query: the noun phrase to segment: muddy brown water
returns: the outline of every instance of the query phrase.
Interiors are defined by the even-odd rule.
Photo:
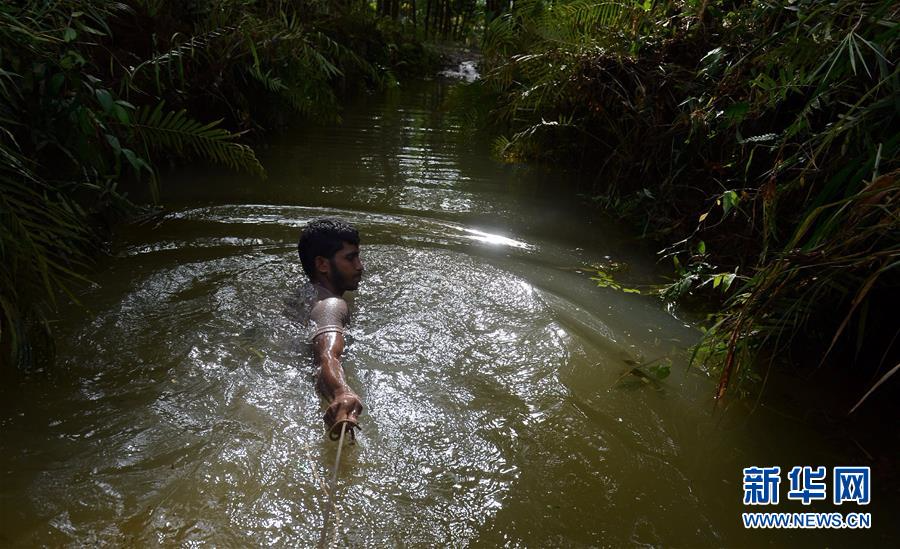
[[[366,404],[360,439],[343,452],[335,519],[336,546],[742,546],[887,541],[890,532],[746,532],[742,527],[741,468],[753,465],[831,464],[841,452],[805,419],[762,407],[749,416],[742,407],[713,411],[713,380],[700,368],[685,367],[700,332],[654,298],[595,286],[589,265],[615,266],[624,285],[658,284],[660,269],[650,248],[581,208],[567,175],[548,169],[499,164],[442,104],[454,81],[432,80],[361,99],[345,112],[342,123],[293,131],[274,139],[260,154],[270,177],[264,182],[202,166],[183,168],[165,178],[166,215],[147,223],[123,228],[93,278],[100,284],[81,293],[84,308],[66,307],[56,327],[60,335],[55,367],[9,378],[0,388],[2,545],[310,546],[319,541],[335,444],[322,435],[322,403],[314,391],[310,357],[290,300],[304,278],[294,249],[298,231],[311,218],[330,214],[353,221],[363,233],[364,281],[351,300],[354,313],[344,368]],[[632,366],[653,361],[671,366],[671,374],[662,380],[629,375]],[[891,521],[873,504],[874,521]]]

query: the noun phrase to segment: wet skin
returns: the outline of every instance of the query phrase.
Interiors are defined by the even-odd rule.
[[[318,335],[313,342],[314,360],[319,372],[316,389],[330,402],[324,417],[326,427],[330,430],[346,420],[352,426],[357,425],[358,416],[363,409],[361,400],[345,381],[341,359],[345,344],[343,332],[334,331]],[[364,269],[360,256],[359,246],[345,242],[332,258],[316,257],[315,283],[319,294],[319,301],[313,309],[311,315],[312,319],[317,325],[332,324],[338,319],[343,326],[350,313],[348,307],[342,296],[344,292],[356,290],[361,279]]]

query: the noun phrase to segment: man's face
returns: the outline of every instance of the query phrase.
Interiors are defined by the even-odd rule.
[[[337,251],[330,261],[330,268],[331,281],[338,291],[353,291],[357,289],[364,269],[360,256],[359,246],[344,241],[341,249]]]

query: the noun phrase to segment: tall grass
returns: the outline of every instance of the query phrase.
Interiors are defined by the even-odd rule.
[[[504,134],[496,142],[496,153],[505,158],[578,162],[593,178],[592,193],[599,205],[631,221],[665,246],[660,256],[674,262],[679,277],[663,294],[674,299],[693,293],[714,293],[724,302],[713,316],[697,356],[720,366],[719,398],[734,381],[753,374],[746,366],[763,360],[817,364],[823,361],[857,364],[862,378],[885,376],[900,358],[896,342],[900,248],[898,154],[900,145],[898,55],[899,7],[890,1],[703,1],[530,1],[523,1],[488,26],[484,42],[486,77],[467,93],[497,105],[487,116]]]

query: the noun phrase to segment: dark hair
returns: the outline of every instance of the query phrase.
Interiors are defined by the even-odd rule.
[[[312,281],[315,270],[315,257],[322,256],[329,259],[333,258],[334,254],[342,248],[344,242],[359,245],[360,240],[358,231],[354,226],[344,221],[334,218],[319,218],[311,221],[302,229],[298,245],[298,252],[304,271]]]

